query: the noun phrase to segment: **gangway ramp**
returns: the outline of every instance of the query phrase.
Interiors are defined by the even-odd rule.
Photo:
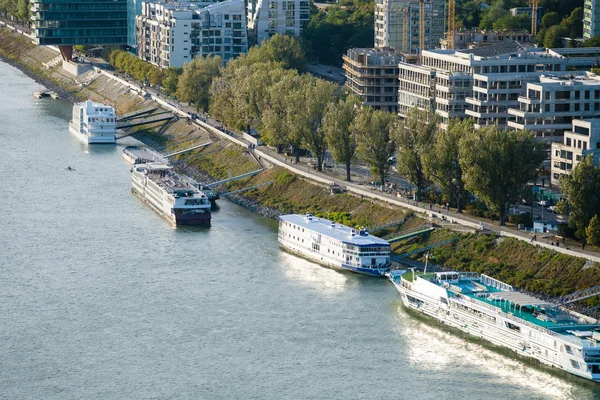
[[[164,158],[168,158],[194,150],[200,148],[205,147],[213,143],[212,140],[211,142],[207,142],[202,144],[193,146],[189,148],[182,150],[163,156]]]
[[[129,123],[125,122],[125,123],[121,125],[117,125],[116,129],[122,129],[143,125],[148,124],[165,121],[175,118],[175,116],[174,115],[169,113],[168,115],[153,118],[145,119],[141,121],[131,122]],[[117,139],[124,137],[125,136],[122,136]]]
[[[130,113],[128,113],[117,118],[117,121],[124,121],[130,119],[132,119],[139,116],[150,113],[158,109],[158,107],[149,107],[144,109],[135,111]]]
[[[255,171],[244,174],[219,181],[208,184],[206,186],[212,187],[227,183],[233,181],[241,179],[248,177],[253,176],[263,171],[263,169],[260,169]]]
[[[425,234],[433,231],[436,229],[433,227],[422,227],[406,232],[400,232],[400,235],[386,240],[391,243],[407,239]]]

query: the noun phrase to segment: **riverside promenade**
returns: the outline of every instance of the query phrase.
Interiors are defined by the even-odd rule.
[[[253,152],[257,157],[308,179],[324,184],[331,185],[335,183],[345,186],[349,192],[362,197],[384,202],[423,214],[432,219],[447,223],[456,224],[528,242],[532,241],[532,234],[509,227],[503,227],[444,209],[439,206],[424,202],[417,202],[407,198],[383,192],[357,182],[349,182],[337,179],[330,173],[312,170],[307,163],[301,163],[295,164],[287,157],[264,145],[257,146],[244,138],[242,133],[228,129],[228,133],[224,131],[219,121],[211,119],[207,114],[203,115],[204,121],[192,118],[192,114],[197,114],[193,108],[163,98],[156,92],[125,80],[108,71],[98,69],[98,71],[106,76],[119,82],[138,92],[141,97],[150,97],[163,107],[182,117],[192,119],[194,124],[230,141],[246,148]],[[543,241],[535,241],[533,244],[568,255],[581,258],[600,263],[600,255],[596,252],[568,249],[564,247],[557,247]]]
[[[313,171],[307,163],[292,164],[289,158],[263,145],[257,146],[246,139],[242,133],[231,130],[224,131],[220,122],[212,119],[207,115],[203,115],[204,121],[197,119],[192,119],[192,114],[196,114],[194,109],[183,104],[177,103],[163,97],[155,91],[138,85],[120,77],[116,74],[99,68],[94,68],[97,72],[126,86],[143,98],[151,98],[161,106],[184,118],[190,118],[194,124],[232,142],[249,149],[258,158],[287,169],[296,174],[320,183],[330,185],[334,183],[341,184],[346,187],[348,191],[356,195],[384,202],[423,214],[435,221],[437,219],[446,223],[457,224],[478,230],[482,230],[495,233],[502,236],[509,237],[524,241],[531,242],[532,234],[509,227],[502,227],[465,215],[446,210],[442,207],[424,202],[416,202],[410,199],[380,191],[356,181],[348,182],[335,177],[329,172]],[[563,247],[557,247],[543,241],[536,241],[534,244],[554,251],[600,263],[600,254],[579,249],[574,250]],[[0,21],[0,26],[3,25],[20,33],[27,37],[31,37],[28,32],[24,32],[4,21]],[[58,48],[51,46],[49,47],[58,53]]]

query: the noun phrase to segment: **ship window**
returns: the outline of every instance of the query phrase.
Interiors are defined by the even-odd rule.
[[[580,365],[579,362],[575,361],[576,360],[570,359],[572,367],[576,369],[580,369]]]
[[[520,326],[513,324],[507,321],[505,321],[506,327],[507,327],[512,330],[516,331],[520,331]]]

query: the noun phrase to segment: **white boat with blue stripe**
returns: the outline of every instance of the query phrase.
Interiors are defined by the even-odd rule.
[[[327,266],[339,268],[366,275],[382,277],[390,270],[390,244],[386,240],[370,235],[366,229],[357,230],[347,226],[325,219],[315,217],[308,213],[306,215],[294,214],[279,216],[279,231],[278,240],[284,248],[299,255]]]

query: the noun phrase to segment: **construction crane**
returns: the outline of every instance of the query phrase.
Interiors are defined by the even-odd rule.
[[[532,0],[531,4],[532,20],[531,19],[532,24],[531,29],[532,39],[535,40],[535,37],[537,33],[538,17],[538,12],[539,0]]]
[[[446,39],[447,45],[447,49],[454,49],[455,33],[455,0],[448,0],[448,15],[447,32]],[[532,0],[535,1],[537,0]]]
[[[402,10],[403,23],[402,46],[402,51],[408,54],[412,53],[410,47],[412,43],[409,41],[410,33],[410,20],[409,15],[410,17],[409,8],[405,6]]]
[[[419,16],[419,63],[422,63],[422,56],[425,45],[425,0],[420,0],[419,7],[420,5],[419,11],[420,9]]]

